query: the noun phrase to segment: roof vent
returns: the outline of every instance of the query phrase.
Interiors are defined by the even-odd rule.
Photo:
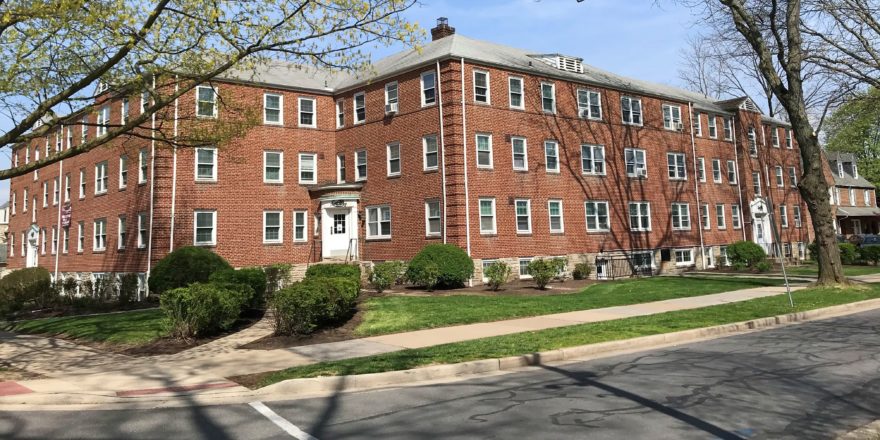
[[[754,103],[754,101],[749,98],[747,98],[741,103],[740,107],[743,111],[744,110],[756,113],[762,114],[762,112],[758,106]]]
[[[582,63],[583,59],[575,57],[558,54],[546,54],[544,55],[536,55],[535,57],[542,61],[542,62],[560,70],[578,73],[583,73],[583,65]]]

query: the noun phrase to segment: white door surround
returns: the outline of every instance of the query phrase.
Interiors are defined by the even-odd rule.
[[[36,267],[38,263],[38,253],[37,248],[40,236],[40,232],[39,227],[32,224],[28,231],[26,241],[26,268]]]
[[[751,212],[753,242],[760,245],[768,255],[773,255],[772,251],[774,242],[771,219],[771,213],[767,204],[763,199],[755,199],[750,202],[750,214]]]
[[[357,217],[357,199],[321,199],[321,224],[322,258],[327,259],[342,259],[347,257],[353,260],[358,260],[358,237],[359,231]]]

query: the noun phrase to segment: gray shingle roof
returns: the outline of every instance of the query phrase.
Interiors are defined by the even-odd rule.
[[[845,166],[842,178],[838,173],[837,162],[848,163],[856,163],[856,158],[852,153],[832,152],[825,152],[831,168],[831,172],[836,186],[864,188],[875,188],[875,186],[861,175],[855,178]]]

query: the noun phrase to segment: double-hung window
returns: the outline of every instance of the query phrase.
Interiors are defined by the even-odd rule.
[[[217,95],[215,87],[205,86],[196,86],[196,107],[197,117],[208,118],[217,118]]]
[[[401,172],[400,144],[397,142],[386,145],[387,167],[387,176],[399,176]]]
[[[548,141],[550,140],[544,142],[545,155],[545,159],[546,169],[548,173],[556,173],[560,172],[560,167],[558,153],[558,143],[555,141]]]
[[[106,161],[96,163],[95,168],[95,194],[101,194],[106,193],[108,186],[108,162]]]
[[[706,182],[705,165],[705,160],[703,157],[699,157],[698,159],[697,157],[697,172],[698,178],[700,182]]]
[[[398,84],[395,80],[395,82],[387,83],[385,86],[385,113],[389,114],[398,112],[399,108],[399,101]]]
[[[317,155],[313,153],[299,153],[299,183],[304,184],[313,184],[317,183],[317,165],[316,161]]]
[[[578,89],[577,94],[578,113],[579,117],[589,119],[598,120],[602,120],[601,101],[601,96],[599,92],[590,90]]]
[[[52,232],[51,239],[51,249],[50,253],[53,255],[57,254],[58,248],[58,235],[57,226],[52,225],[54,226],[52,226],[51,234]]]
[[[107,134],[108,132],[110,120],[110,106],[105,104],[99,111],[98,115],[97,132],[97,136],[102,136]]]
[[[702,113],[695,113],[692,117],[692,128],[695,136],[702,137],[702,126],[701,121]]]
[[[344,100],[340,99],[335,102],[336,116],[336,128],[340,128],[344,127],[345,123]]]
[[[608,213],[608,203],[604,201],[586,201],[585,205],[586,227],[588,232],[601,232],[609,230]]]
[[[42,205],[45,209],[48,205],[48,181],[44,181],[42,185]]]
[[[496,234],[496,222],[495,217],[496,213],[495,206],[495,198],[480,198],[479,201],[480,223],[480,234]]]
[[[850,206],[856,206],[856,195],[855,190],[854,188],[850,188],[849,191],[849,196]]]
[[[625,159],[626,173],[628,177],[647,177],[646,158],[646,154],[644,149],[626,148],[624,152],[625,154]]]
[[[62,253],[64,254],[68,254],[69,252],[69,227],[63,227],[62,230]],[[14,237],[10,234],[10,238]]]
[[[84,225],[84,221],[79,221],[78,224],[77,248],[77,253],[82,253],[84,250],[84,242],[85,238]],[[24,240],[23,243],[24,245]]]
[[[864,190],[863,195],[864,206],[872,206],[871,200],[870,196],[871,192],[870,190]],[[792,186],[796,186],[796,183],[795,185]]]
[[[556,114],[555,84],[543,82],[541,86],[542,110],[546,113],[551,113]]]
[[[70,173],[65,174],[64,185],[64,200],[65,202],[69,202],[71,198],[71,177]]]
[[[82,144],[86,143],[88,138],[89,122],[89,116],[83,116],[81,120],[81,142]],[[29,156],[30,155],[26,155],[25,160],[26,158],[26,163]]]
[[[427,171],[437,170],[439,167],[439,157],[437,136],[433,135],[423,137],[423,151],[424,157],[423,162],[424,170]]]
[[[731,205],[731,211],[732,225],[733,229],[740,229],[742,225],[742,220],[741,213],[739,205]]]
[[[490,102],[490,92],[489,73],[484,71],[474,70],[473,74],[474,88],[474,102],[489,104]]]
[[[293,210],[293,242],[307,242],[307,222],[308,216],[306,210]]]
[[[768,126],[769,131],[770,129],[771,135],[771,143],[774,148],[778,148],[780,147],[780,143],[778,131],[778,128],[774,126]]]
[[[512,149],[512,155],[513,169],[519,171],[528,171],[527,144],[527,140],[522,137],[511,137]]]
[[[53,206],[56,206],[60,201],[60,177],[55,177],[53,180],[53,203],[52,201]]]
[[[702,204],[700,207],[700,211],[702,226],[705,231],[711,229],[711,224],[710,209],[708,204]]]
[[[216,148],[196,148],[195,152],[196,160],[195,181],[217,181],[217,152]]]
[[[523,78],[511,76],[508,81],[509,91],[509,107],[516,109],[524,110],[524,99],[523,92],[524,94]]]
[[[441,204],[439,200],[429,200],[425,202],[425,226],[426,236],[433,237],[440,236],[442,231],[441,229],[442,225],[441,214]]]
[[[631,231],[650,231],[651,227],[650,218],[650,206],[649,202],[629,202],[628,206],[630,225]]]
[[[775,182],[777,187],[783,187],[784,185],[783,174],[783,170],[781,166],[776,166],[775,169]]]
[[[716,116],[714,115],[709,114],[708,117],[708,131],[709,137],[713,139],[717,138],[717,123]]]
[[[693,249],[674,249],[674,255],[676,266],[688,266],[694,264],[693,253]]]
[[[789,167],[788,170],[789,174],[790,186],[794,188],[795,187],[797,187],[797,171],[795,167]]]
[[[564,225],[562,201],[557,199],[548,201],[549,228],[551,233],[564,233]]]
[[[130,105],[129,98],[126,97],[122,99],[121,106],[121,125],[124,125],[128,123],[129,119]],[[60,151],[60,144],[59,149]]]
[[[753,190],[755,195],[760,195],[762,194],[761,189],[761,179],[760,172],[753,172],[752,174],[752,178]]]
[[[216,244],[216,223],[217,215],[216,211],[210,210],[200,210],[194,212],[194,245],[203,245],[212,246]]]
[[[148,153],[146,149],[140,149],[138,157],[138,183],[141,184],[147,182],[148,168]]]
[[[301,97],[298,98],[299,116],[299,126],[302,127],[315,128],[317,119],[316,116],[316,100],[313,98]]]
[[[595,145],[585,144],[581,146],[581,155],[582,173],[592,175],[605,175],[605,163],[604,146],[600,145]]]
[[[531,233],[531,218],[530,199],[515,199],[515,212],[516,230],[518,234],[527,234]]]
[[[126,216],[118,216],[117,239],[117,249],[125,249],[126,245],[126,236],[127,232],[126,223]]]
[[[787,150],[788,149],[793,149],[793,146],[792,133],[791,129],[785,129],[786,143]]]
[[[269,93],[264,93],[264,124],[272,124],[279,125],[283,124],[283,96],[279,94]]]
[[[668,177],[672,180],[685,180],[687,177],[685,159],[685,155],[682,153],[667,153]]]
[[[622,121],[624,124],[637,125],[642,125],[642,114],[641,99],[629,97],[624,95],[621,99]]]
[[[79,173],[79,198],[81,199],[85,198],[86,192],[86,173],[85,169],[81,169]],[[26,199],[25,202],[26,204]]]
[[[363,181],[367,179],[367,150],[360,150],[355,152],[355,181]]]
[[[279,151],[264,151],[264,183],[283,183],[283,152]]]
[[[104,251],[106,248],[106,219],[97,219],[94,221],[93,242],[93,251]]]
[[[148,240],[148,231],[147,226],[148,222],[147,213],[142,212],[137,214],[137,229],[138,233],[137,238],[137,242],[136,244],[139,249],[146,248]]]
[[[663,104],[662,107],[663,118],[664,128],[668,130],[678,130],[681,126],[682,122],[681,117],[681,107],[667,104]]]
[[[727,166],[727,171],[728,179],[730,184],[736,184],[738,179],[737,178],[737,174],[736,163],[732,160],[728,160],[726,164]]]
[[[757,141],[756,132],[753,126],[748,127],[748,136],[749,154],[752,156],[757,156]]]
[[[673,230],[691,230],[689,204],[685,203],[672,203],[671,207],[672,211],[672,226]]]
[[[264,211],[263,226],[263,244],[277,244],[283,242],[283,211]]]
[[[434,105],[436,101],[436,73],[433,71],[422,72],[420,80],[421,86],[421,106]]]
[[[492,134],[476,134],[476,143],[477,165],[478,168],[493,168],[493,162],[492,139]]]
[[[780,224],[782,228],[788,228],[789,226],[787,211],[787,206],[783,205],[779,205]]]
[[[730,141],[728,140],[732,140],[733,133],[732,126],[732,118],[730,117],[724,117],[723,120],[724,139]]]
[[[366,119],[365,96],[364,92],[358,92],[353,97],[354,106],[353,119],[354,124],[364,123]]]
[[[384,239],[391,238],[391,212],[389,206],[375,206],[366,208],[367,214],[367,239]]]
[[[800,205],[793,205],[793,210],[794,226],[798,228],[802,227],[802,222]]]
[[[119,189],[123,189],[127,187],[128,167],[128,159],[127,155],[122,155],[119,159]]]

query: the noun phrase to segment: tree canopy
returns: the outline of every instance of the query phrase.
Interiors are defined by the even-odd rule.
[[[868,91],[860,93],[837,109],[828,120],[826,129],[827,135],[827,150],[834,151],[853,153],[857,159],[860,174],[875,185],[880,186],[880,89],[871,87]]]

